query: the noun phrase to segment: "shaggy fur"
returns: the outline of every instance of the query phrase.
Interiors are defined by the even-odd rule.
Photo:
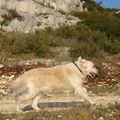
[[[51,68],[38,68],[30,70],[24,73],[19,77],[12,83],[12,90],[16,97],[18,104],[18,112],[19,110],[19,105],[24,102],[26,102],[30,100],[32,100],[32,106],[35,110],[39,110],[40,109],[37,105],[42,93],[48,94],[50,93],[54,93],[55,91],[59,91],[64,92],[70,90],[74,91],[74,93],[75,95],[80,97],[89,102],[92,104],[93,103],[88,97],[86,89],[82,86],[83,80],[87,75],[91,75],[91,73],[97,73],[97,71],[92,62],[81,58],[80,56],[79,58],[75,63],[70,63],[63,65],[56,66]],[[79,69],[74,65],[76,64],[79,68]]]

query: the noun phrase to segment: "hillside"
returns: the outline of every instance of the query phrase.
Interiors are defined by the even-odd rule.
[[[58,47],[63,47],[70,50],[71,57],[78,57],[80,53],[84,57],[96,56],[94,55],[104,56],[104,54],[115,54],[119,53],[120,48],[119,47],[120,32],[119,27],[120,29],[119,15],[115,14],[117,10],[111,10],[105,9],[93,1],[87,0],[81,2],[77,0],[73,1],[69,0],[68,1],[64,0],[60,6],[59,4],[60,0],[57,0],[54,4],[54,1],[33,0],[21,0],[23,1],[15,0],[1,0],[0,5],[1,13],[0,11],[1,30],[0,34],[1,38],[0,39],[1,45],[0,47],[1,53],[4,53],[12,55],[21,54],[27,54],[31,53],[35,55],[35,56],[44,57],[50,56],[54,57],[55,55],[53,48]],[[11,34],[7,33],[11,31]],[[25,34],[30,32],[30,34]],[[92,49],[90,48],[92,44]],[[87,52],[87,55],[84,53]],[[89,45],[87,44],[89,41]]]

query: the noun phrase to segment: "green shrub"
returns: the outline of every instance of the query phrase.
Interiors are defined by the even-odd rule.
[[[108,37],[111,38],[120,36],[120,22],[119,18],[118,18],[113,15],[111,15],[99,12],[85,12],[81,13],[73,13],[73,15],[77,16],[83,20],[83,23],[93,30],[96,31],[105,32]]]
[[[70,52],[72,57],[75,58],[76,58],[81,55],[83,57],[99,57],[97,58],[104,56],[103,52],[104,53],[106,53],[105,48],[106,46],[105,41],[109,41],[105,35],[99,32],[86,31],[82,31],[79,35],[78,37],[78,41],[77,41],[78,43],[74,45],[73,44],[71,48],[71,52]],[[108,52],[109,54],[109,51]]]
[[[84,7],[86,8],[87,6],[88,11],[103,11],[105,9],[101,6],[100,5],[100,4],[92,0],[84,0],[85,2]]]
[[[45,55],[50,53],[49,50],[49,41],[51,41],[50,38],[46,32],[41,31],[41,32],[34,34],[26,34],[18,33],[20,34],[14,33],[3,33],[5,34],[1,33],[0,36],[0,40],[1,44],[0,47],[1,51],[9,53],[12,55],[16,55],[23,54],[34,53],[36,56],[43,57],[47,56]]]
[[[63,38],[75,38],[79,33],[79,31],[77,31],[75,26],[66,26],[64,25],[62,26],[55,31],[55,35],[58,36],[62,37]]]

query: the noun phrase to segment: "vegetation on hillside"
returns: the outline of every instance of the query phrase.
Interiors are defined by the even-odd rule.
[[[104,9],[101,5],[102,1],[101,1],[98,3],[97,3],[93,0],[84,0],[85,2],[84,7],[87,8],[88,11],[104,11]]]
[[[119,17],[112,13],[117,10],[103,9],[100,5],[90,0],[86,0],[86,1],[85,5],[95,9],[93,9],[85,12],[74,12],[71,14],[78,17],[83,21],[74,26],[66,26],[64,25],[57,29],[58,30],[53,30],[49,28],[43,31],[36,31],[36,33],[30,33],[28,34],[11,32],[13,33],[7,33],[1,30],[0,33],[0,53],[5,55],[6,54],[10,56],[15,55],[28,54],[32,54],[37,57],[50,57],[54,58],[56,54],[54,54],[51,50],[51,48],[62,47],[70,47],[70,57],[75,58],[79,56],[87,57],[92,58],[101,58],[101,59],[108,55],[115,55],[120,53],[120,22]],[[18,14],[14,13],[14,17]],[[10,13],[13,12],[14,11],[10,11]]]
[[[112,37],[113,38],[120,36],[120,22],[119,18],[115,17],[114,15],[110,15],[106,13],[96,12],[85,12],[81,13],[74,13],[75,16],[77,16],[83,20],[83,23],[93,30],[96,31],[105,32],[108,38]]]

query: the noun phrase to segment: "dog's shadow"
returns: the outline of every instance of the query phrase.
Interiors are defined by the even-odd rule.
[[[74,108],[83,104],[84,103],[78,102],[41,102],[43,103],[39,103],[38,106],[40,109],[47,109],[58,108],[62,108],[60,109],[65,108]],[[33,110],[32,106],[30,105],[25,105],[23,109],[21,110],[26,111]]]

